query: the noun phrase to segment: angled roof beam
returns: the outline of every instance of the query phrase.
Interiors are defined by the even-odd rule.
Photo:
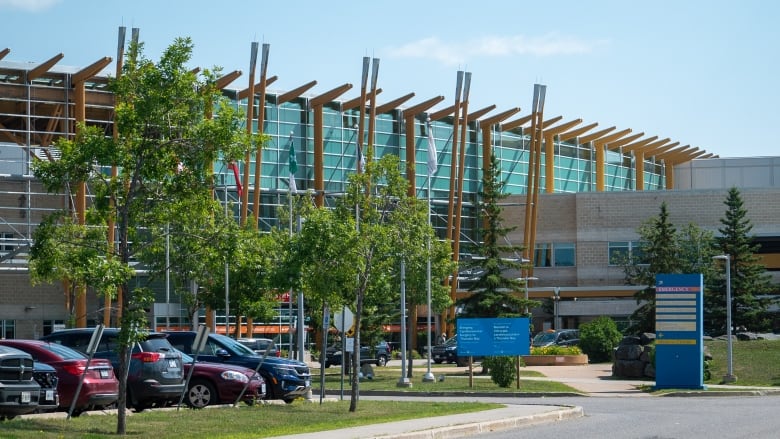
[[[624,138],[609,142],[606,145],[607,149],[615,150],[643,136],[645,132],[641,132]]]
[[[603,137],[617,128],[613,125],[612,127],[604,129],[594,133],[589,134],[580,138],[578,143],[585,144],[594,141]]]
[[[593,140],[594,144],[599,145],[603,145],[612,141],[616,141],[629,134],[633,131],[629,128],[603,137],[601,137]]]
[[[348,111],[359,107],[361,99],[361,95],[357,97],[352,99],[341,103],[341,111]],[[381,93],[382,89],[381,88],[377,88],[376,93],[377,95]]]
[[[585,133],[599,125],[595,122],[590,124],[565,133],[559,134],[559,141],[568,141],[573,139]]]
[[[680,142],[675,142],[673,143],[669,143],[659,147],[653,149],[643,150],[645,157],[649,157],[652,156],[658,159],[658,156],[678,146],[679,146]]]
[[[376,107],[376,114],[383,114],[388,112],[398,107],[416,95],[412,92],[393,100],[383,104]]]
[[[455,105],[453,105],[448,107],[429,114],[430,119],[433,120],[438,120],[448,116],[452,114],[455,110]]]
[[[695,152],[699,150],[699,148],[690,148],[690,145],[685,145],[672,150],[668,150],[662,153],[656,155],[656,159],[660,159],[669,162],[676,162],[680,157],[688,155],[688,153]]]
[[[348,82],[329,91],[319,95],[311,99],[310,103],[312,107],[319,105],[323,105],[335,99],[353,87],[353,85]]]
[[[239,70],[235,70],[222,76],[215,81],[215,87],[219,90],[223,89],[232,82],[241,76],[242,72]]]
[[[304,93],[316,85],[318,81],[314,80],[287,92],[277,96],[276,102],[277,106],[290,101],[301,96]]]
[[[528,122],[533,118],[533,114],[530,114],[519,118],[502,124],[500,129],[503,131],[508,131],[520,127]]]
[[[74,74],[71,78],[72,85],[77,83],[82,82],[96,75],[104,68],[111,63],[112,59],[111,57],[103,57],[89,66],[81,70]]]
[[[491,127],[496,124],[500,123],[504,120],[508,118],[521,111],[521,107],[514,107],[516,108],[511,108],[501,113],[492,116],[487,118],[480,121],[480,125],[483,129]]]
[[[10,48],[6,48],[2,50],[0,50],[0,60],[4,58],[9,52],[10,54]]]
[[[583,119],[579,118],[578,119],[572,120],[556,126],[555,127],[545,128],[544,131],[545,136],[556,136],[561,133],[566,131],[581,123]]]
[[[481,117],[492,111],[496,108],[495,104],[489,106],[476,111],[467,115],[467,120],[471,121],[475,121],[479,119]]]
[[[245,89],[239,91],[237,96],[239,100],[241,99],[245,99],[248,97],[249,93],[249,88],[245,88]],[[275,75],[266,79],[266,87],[277,80],[278,76]],[[262,85],[262,82],[259,82],[255,84],[253,88],[258,89],[260,89]]]
[[[432,98],[427,100],[423,102],[402,110],[402,117],[414,117],[419,114],[426,111],[435,105],[439,103],[445,99],[445,97],[441,95]]]
[[[648,151],[666,144],[671,141],[669,137],[653,142],[637,148],[635,148],[635,152],[644,154]]]
[[[655,136],[645,139],[632,143],[623,146],[624,151],[630,151],[638,149],[654,141],[658,138],[658,136]]]
[[[30,82],[38,78],[47,72],[60,60],[65,56],[61,52],[47,61],[38,65],[27,73],[27,80]]]

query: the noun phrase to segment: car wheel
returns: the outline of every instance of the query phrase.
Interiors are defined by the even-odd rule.
[[[379,355],[377,359],[377,366],[382,367],[384,367],[387,363],[387,356],[383,355]]]
[[[440,364],[444,361],[440,360],[436,359],[438,360],[434,360],[434,363],[436,364]]]
[[[185,401],[188,406],[199,409],[215,403],[217,394],[212,384],[203,380],[196,380],[191,383],[186,395]]]

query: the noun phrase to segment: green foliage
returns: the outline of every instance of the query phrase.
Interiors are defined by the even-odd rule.
[[[628,328],[627,333],[655,332],[655,278],[657,274],[682,274],[706,272],[711,263],[711,256],[715,254],[713,237],[711,233],[702,230],[692,223],[678,231],[670,221],[667,206],[665,202],[660,207],[659,215],[646,221],[638,230],[642,243],[641,252],[644,257],[625,261],[623,266],[626,283],[630,285],[647,286],[637,292],[634,297],[640,306],[631,316],[632,325]]]
[[[472,294],[458,301],[463,308],[463,317],[503,317],[522,316],[526,310],[540,305],[539,301],[525,300],[523,296],[524,281],[504,276],[504,271],[510,269],[517,270],[523,268],[520,262],[512,259],[519,259],[519,253],[524,249],[520,246],[500,244],[503,238],[514,229],[502,226],[502,208],[498,202],[508,196],[503,190],[505,183],[501,178],[501,174],[497,158],[493,155],[490,167],[483,170],[482,188],[479,194],[478,210],[481,216],[479,223],[483,225],[481,229],[482,241],[479,251],[484,259],[474,261],[472,266],[480,267],[484,272],[469,289]]]
[[[482,362],[483,367],[489,369],[492,381],[501,388],[508,388],[517,378],[517,370],[515,361],[515,357],[503,356],[497,356],[493,357],[485,357]]]
[[[549,345],[551,346],[537,347],[532,347],[530,353],[532,355],[580,355],[584,352],[580,347],[576,346],[569,346]]]
[[[716,239],[720,253],[730,255],[731,259],[732,325],[736,327],[742,326],[757,332],[768,330],[771,326],[766,311],[771,301],[759,297],[772,291],[771,276],[767,274],[757,255],[760,246],[755,243],[751,234],[752,226],[740,194],[736,188],[731,188],[724,203],[727,207],[724,217],[720,221],[723,226],[719,230],[720,236]],[[708,290],[705,296],[705,323],[707,332],[715,334],[724,334],[726,329],[726,271],[722,262],[717,261],[717,268],[708,285]]]
[[[594,363],[610,361],[612,357],[612,353],[615,347],[620,343],[622,336],[615,323],[610,317],[605,316],[601,316],[592,321],[582,324],[579,329],[580,333],[580,338],[579,345],[583,352],[588,355],[589,361]]]

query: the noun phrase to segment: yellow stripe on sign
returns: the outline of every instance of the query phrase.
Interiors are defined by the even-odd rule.
[[[696,340],[692,339],[657,339],[655,343],[657,345],[661,344],[668,345],[697,345]]]
[[[656,321],[656,331],[696,331],[697,327],[697,322],[685,322],[663,321]]]

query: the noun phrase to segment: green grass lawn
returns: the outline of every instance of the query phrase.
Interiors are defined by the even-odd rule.
[[[755,340],[751,341],[732,341],[733,353],[733,371],[737,378],[735,385],[760,386],[780,386],[780,340]],[[727,372],[727,341],[714,340],[704,343],[713,357],[710,367],[712,378],[705,383],[712,384],[720,384],[723,377]]]

